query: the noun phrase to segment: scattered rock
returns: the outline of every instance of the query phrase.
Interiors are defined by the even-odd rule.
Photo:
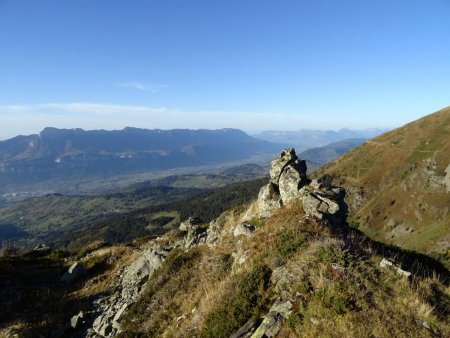
[[[279,299],[275,301],[275,302],[265,317],[260,325],[251,337],[253,338],[272,337],[276,336],[280,330],[283,323],[285,319],[289,317],[292,312],[292,303],[289,301],[282,301]]]
[[[358,210],[363,206],[367,199],[366,199],[363,188],[362,187],[358,187],[352,186],[354,187],[349,187],[346,192],[347,194],[347,198],[346,198],[349,208],[354,212]]]
[[[112,324],[108,323],[104,323],[101,327],[98,332],[101,336],[105,337],[109,335],[112,331],[113,329]]]
[[[123,283],[131,285],[134,284],[141,285],[145,283],[153,272],[161,266],[165,256],[159,254],[153,250],[143,255],[134,262],[127,271],[123,279]]]
[[[396,271],[399,275],[409,278],[412,274],[411,272],[401,269],[400,265],[396,265],[395,262],[392,261],[385,258],[383,258],[380,262],[380,267],[383,268],[390,268]]]
[[[196,227],[201,224],[202,224],[202,220],[200,218],[196,217],[190,217],[189,219],[185,221],[180,224],[179,229],[181,231],[188,231]]]
[[[422,324],[422,326],[429,330],[431,330],[432,329],[429,323],[425,321],[423,321]]]
[[[328,191],[312,190],[310,186],[306,186],[300,189],[300,195],[303,202],[303,208],[306,214],[315,217],[319,219],[323,219],[327,215],[336,215],[340,212],[340,207],[336,200],[339,196],[340,192],[337,193],[330,190]]]
[[[32,251],[44,254],[47,253],[49,253],[51,251],[50,247],[43,243],[42,243],[34,247]]]
[[[237,237],[243,235],[247,236],[250,235],[255,232],[256,228],[252,225],[244,222],[244,223],[239,224],[234,230],[233,235],[234,233],[234,237]]]
[[[304,181],[304,176],[306,175],[306,171],[302,172],[298,170],[297,166],[288,165],[282,172],[278,181],[279,190],[281,199],[285,205],[288,202],[299,197],[299,189]]]
[[[216,220],[212,220],[214,221],[211,221],[207,230],[207,233],[205,241],[208,245],[212,246],[216,244],[219,240],[220,236],[220,229],[219,222]]]
[[[234,252],[233,251],[232,256],[234,259],[232,269],[234,272],[238,271],[245,263],[249,257],[249,252],[247,251],[242,251],[242,248],[239,248],[238,252]]]
[[[250,338],[275,337],[280,330],[284,320],[289,317],[292,312],[292,303],[289,301],[284,302],[279,299],[278,298],[270,309],[268,314],[264,318],[262,322],[258,327],[255,332]]]
[[[311,316],[310,321],[313,325],[317,325],[321,322],[319,320],[313,317],[312,318]]]
[[[257,319],[253,317],[247,321],[241,328],[229,337],[232,338],[245,338],[252,337],[252,335],[255,330],[255,328],[257,324]]]
[[[155,242],[150,242],[148,248],[144,250],[140,256],[129,266],[119,271],[115,284],[111,286],[111,292],[110,296],[94,301],[93,304],[96,308],[98,314],[93,323],[91,328],[87,330],[86,337],[98,337],[115,336],[120,330],[120,320],[131,305],[138,300],[145,284],[153,273],[161,267],[166,257],[174,247],[174,245],[162,245]]]
[[[184,242],[184,248],[187,250],[197,244],[204,243],[206,243],[206,239],[208,234],[207,232],[207,228],[199,226],[198,227],[190,229],[185,237]]]
[[[185,236],[183,245],[186,250],[192,247],[193,245],[201,243],[206,243],[208,234],[206,227],[202,226],[203,222],[200,218],[196,217],[191,217],[185,221],[180,224],[179,230],[187,233]]]
[[[113,319],[113,323],[118,323],[120,319],[125,312],[128,308],[130,304],[128,303],[123,303],[122,307],[119,310],[115,315]]]
[[[347,208],[344,200],[345,194],[345,190],[341,188],[331,187],[332,178],[327,176],[311,181],[306,174],[307,169],[305,161],[298,159],[293,148],[288,148],[283,151],[280,156],[271,162],[270,175],[270,183],[260,189],[258,197],[257,204],[260,217],[265,218],[270,217],[273,211],[291,201],[297,199],[302,200],[305,213],[310,216],[320,219],[325,219],[333,223],[342,223],[346,216]]]
[[[283,150],[279,157],[275,159],[271,162],[270,175],[270,179],[272,183],[278,185],[279,180],[281,175],[286,167],[290,165],[294,167],[298,171],[306,175],[306,165],[305,161],[299,160],[295,152],[295,148],[288,148]]]
[[[287,318],[292,312],[292,303],[289,301],[285,301],[283,302],[282,300],[278,299],[273,305],[269,311],[270,312],[272,312],[280,314],[285,318]]]
[[[84,316],[84,314],[81,310],[79,313],[71,318],[70,324],[73,329],[76,329],[82,324],[82,320]]]
[[[72,264],[72,265],[66,273],[62,276],[61,281],[61,282],[69,284],[72,283],[82,277],[86,272],[86,270],[82,264],[78,262],[76,262]]]
[[[295,276],[289,272],[285,267],[279,267],[274,269],[272,273],[271,279],[271,283],[274,284],[274,289],[279,296],[283,299],[287,300],[292,299],[295,292],[292,286],[293,285],[292,280]]]

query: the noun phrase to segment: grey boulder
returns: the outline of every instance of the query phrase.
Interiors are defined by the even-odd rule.
[[[72,283],[81,278],[86,272],[86,270],[82,264],[78,262],[75,262],[69,269],[61,278],[61,282],[68,284]]]
[[[235,238],[236,237],[244,235],[246,236],[250,235],[255,232],[256,228],[252,225],[248,223],[242,223],[237,226],[236,227],[233,232]]]

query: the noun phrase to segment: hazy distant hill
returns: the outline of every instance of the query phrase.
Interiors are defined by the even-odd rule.
[[[253,135],[256,138],[276,143],[284,144],[295,147],[298,152],[308,148],[321,146],[347,139],[355,139],[353,138],[368,139],[374,137],[386,131],[386,129],[381,129],[375,128],[363,130],[353,130],[345,128],[336,131],[332,130],[323,130],[301,129],[297,131],[266,131]]]
[[[450,259],[450,108],[446,108],[368,141],[321,169],[319,174],[328,174],[335,177],[335,182],[347,189],[347,199],[352,212],[351,222],[373,237],[378,239],[423,252],[445,255]]]
[[[256,139],[239,130],[233,129],[209,130],[154,130],[127,128],[118,131],[67,129],[46,128],[38,135],[20,136],[0,142],[0,183],[4,189],[6,184],[21,184],[61,178],[72,179],[94,175],[107,176],[134,172],[190,166],[204,165],[244,159],[260,153],[272,153],[280,147],[268,142]]]
[[[365,141],[365,139],[359,138],[354,139],[348,139],[326,145],[327,146],[320,147],[310,148],[300,153],[299,156],[302,159],[306,160],[308,163],[308,168],[310,171],[327,163],[337,158]]]

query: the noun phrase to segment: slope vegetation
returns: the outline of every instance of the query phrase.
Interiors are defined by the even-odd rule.
[[[349,222],[374,238],[379,240],[422,252],[439,256],[444,260],[449,260],[450,235],[450,108],[446,108],[392,131],[370,140],[319,170],[315,176],[330,175],[335,183],[347,189],[347,200],[351,213]]]
[[[211,337],[215,338],[266,337],[450,337],[450,273],[443,265],[431,258],[374,241],[345,223],[346,206],[342,189],[320,180],[312,180],[307,177],[304,162],[298,159],[293,149],[287,149],[271,163],[269,182],[261,188],[256,201],[234,206],[209,222],[196,217],[191,217],[174,230],[151,240],[135,241],[132,246],[92,247],[77,253],[53,253],[41,258],[41,263],[53,266],[52,274],[29,279],[31,271],[14,267],[11,260],[22,262],[25,257],[0,259],[0,270],[16,283],[2,285],[0,303],[5,308],[4,325],[0,324],[0,334],[34,337],[39,335],[73,337]],[[58,282],[62,272],[76,260],[85,265],[87,272],[74,284],[65,286]],[[202,210],[215,199],[204,198],[199,205],[189,207],[190,216],[206,216]],[[56,306],[39,307],[40,311],[33,310],[39,295],[32,292],[40,286],[41,298]],[[49,291],[57,285],[59,294],[68,295],[54,300]],[[15,296],[21,287],[28,292],[24,299]],[[23,305],[27,311],[15,311]]]

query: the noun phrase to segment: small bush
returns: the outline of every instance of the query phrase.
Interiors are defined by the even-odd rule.
[[[264,221],[258,217],[253,217],[248,223],[256,228],[259,228],[263,226],[264,225]]]
[[[276,240],[274,248],[276,253],[281,260],[285,261],[293,256],[299,249],[304,247],[307,243],[309,238],[307,234],[303,232],[297,231],[289,231],[291,232],[286,232],[279,235]]]
[[[343,315],[355,308],[354,301],[350,298],[346,297],[346,295],[341,293],[334,289],[328,290],[330,289],[321,289],[316,292],[316,296],[320,299],[325,307],[330,309],[335,315]]]
[[[333,264],[331,263],[337,264],[341,266],[346,266],[347,264],[347,260],[346,253],[339,248],[327,246],[318,252],[317,257],[318,261],[327,264]]]
[[[262,313],[266,306],[265,301],[265,292],[268,288],[271,272],[267,266],[257,266],[252,271],[243,274],[234,282],[232,287],[226,297],[222,299],[214,312],[210,313],[206,320],[204,329],[200,336],[203,337],[228,337],[246,321],[253,316],[258,316]]]

